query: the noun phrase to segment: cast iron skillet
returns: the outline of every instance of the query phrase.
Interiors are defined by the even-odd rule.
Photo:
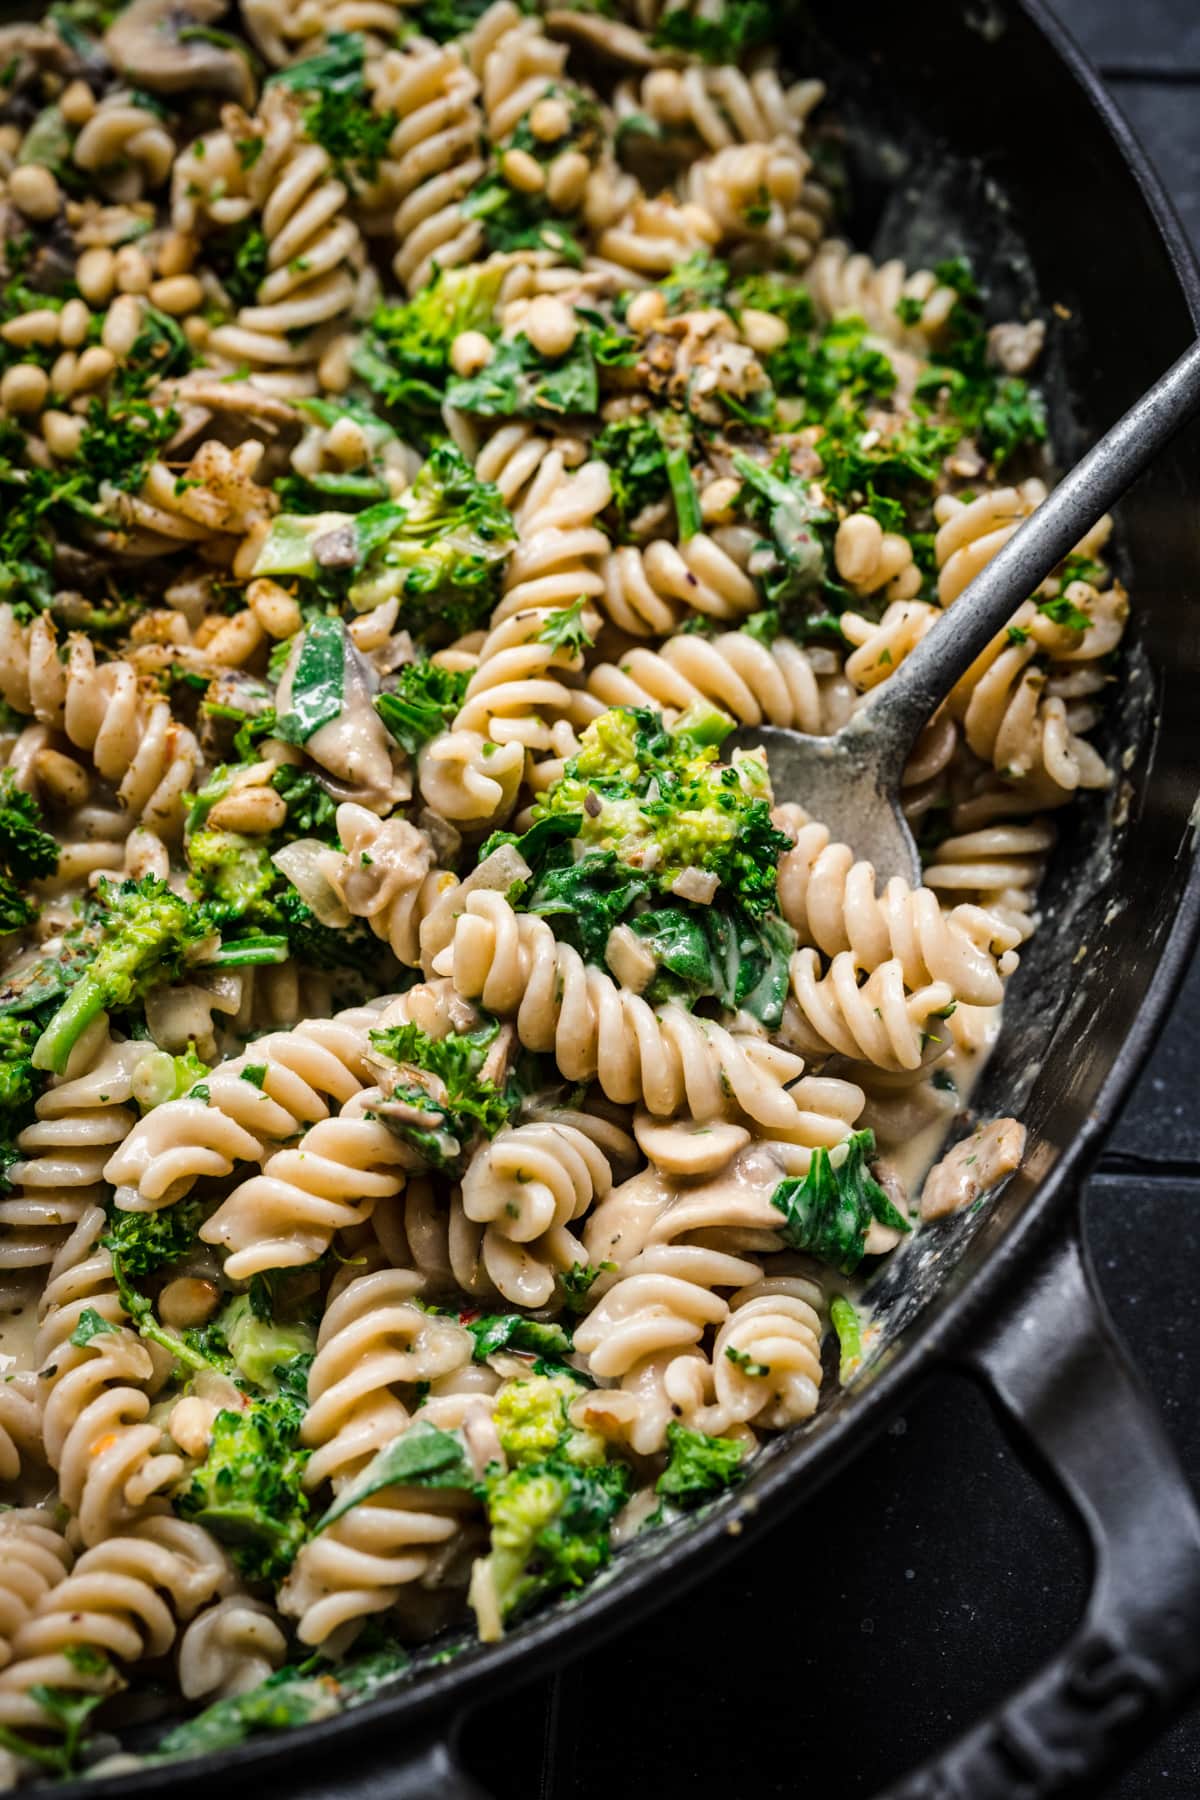
[[[838,1472],[887,1422],[922,1377],[948,1361],[969,1368],[988,1386],[1010,1431],[1084,1516],[1094,1548],[1093,1592],[1081,1627],[1057,1656],[992,1716],[889,1794],[889,1800],[998,1800],[1086,1791],[1169,1719],[1200,1684],[1200,1517],[1158,1417],[1107,1321],[1079,1246],[1078,1187],[1162,1020],[1193,940],[1200,902],[1193,852],[1200,630],[1195,522],[1200,483],[1200,438],[1183,437],[1123,505],[1120,529],[1135,596],[1135,645],[1117,707],[1112,756],[1130,751],[1129,775],[1062,845],[1047,895],[1048,923],[1031,945],[1008,1004],[1008,1033],[978,1102],[985,1113],[1019,1109],[1031,1130],[1025,1167],[992,1205],[924,1238],[880,1284],[885,1349],[870,1379],[849,1395],[830,1388],[813,1428],[772,1444],[746,1483],[710,1513],[633,1544],[601,1585],[515,1630],[501,1645],[471,1648],[353,1713],[195,1762],[63,1789],[80,1796],[240,1793],[262,1785],[300,1800],[482,1800],[453,1758],[453,1718],[500,1684],[530,1677],[633,1621],[713,1570],[753,1530]],[[1200,324],[1200,278],[1156,179],[1095,75],[1038,0],[834,0],[813,7],[834,72],[843,54],[868,70],[869,98],[847,81],[843,107],[889,146],[876,169],[858,158],[856,237],[884,252],[943,255],[951,218],[999,291],[1017,304],[1034,290],[1072,315],[1057,330],[1048,378],[1058,414],[1073,405],[1080,438],[1059,440],[1064,457],[1112,421],[1180,351]],[[899,159],[910,169],[897,201],[882,199]]]

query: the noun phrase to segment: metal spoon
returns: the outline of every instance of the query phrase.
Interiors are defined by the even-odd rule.
[[[776,801],[795,800],[860,857],[871,862],[882,880],[896,873],[919,885],[920,862],[913,836],[900,808],[901,775],[919,733],[948,692],[1020,606],[1143,471],[1200,404],[1200,341],[1196,342],[1103,437],[1024,522],[869,700],[834,736],[819,737],[775,726],[743,727],[727,741],[728,747],[766,749]]]

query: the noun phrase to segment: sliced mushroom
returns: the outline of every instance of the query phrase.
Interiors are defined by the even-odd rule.
[[[223,95],[249,108],[254,102],[255,86],[248,55],[232,45],[212,41],[204,32],[227,11],[223,0],[133,0],[116,18],[104,37],[105,48],[117,71],[141,88],[164,93],[203,91]]]

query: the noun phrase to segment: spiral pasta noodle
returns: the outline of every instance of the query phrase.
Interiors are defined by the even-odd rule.
[[[389,1609],[409,1584],[436,1583],[478,1504],[464,1489],[393,1486],[383,1490],[349,1511],[304,1546],[279,1596],[283,1612],[298,1619],[297,1633],[302,1643],[326,1646],[331,1652],[346,1647],[370,1615]]]
[[[157,114],[140,101],[134,93],[119,90],[104,97],[87,119],[75,140],[71,154],[76,167],[98,178],[107,196],[115,201],[134,201],[167,182],[175,156],[175,141]]]
[[[162,1450],[162,1430],[147,1420],[158,1372],[147,1345],[124,1324],[125,1314],[117,1295],[109,1253],[97,1244],[106,1220],[98,1206],[87,1211],[54,1263],[44,1295],[36,1349],[42,1392],[42,1432],[47,1460],[57,1473],[63,1501],[77,1517],[80,1535],[87,1546],[101,1544],[113,1531],[160,1507],[162,1494],[173,1486],[184,1466],[177,1455]],[[77,1341],[85,1312],[96,1316],[107,1326],[82,1343]]]
[[[803,1055],[820,1057],[835,1054],[893,1072],[917,1072],[942,1053],[947,1046],[936,1025],[954,1005],[954,990],[947,981],[932,980],[911,991],[907,986],[902,962],[892,957],[877,964],[864,979],[855,954],[848,950],[835,955],[824,973],[818,952],[808,947],[797,951],[791,962],[791,999],[783,1027],[789,1042]]]
[[[614,623],[632,636],[641,637],[672,632],[690,612],[723,621],[734,621],[758,607],[758,595],[753,582],[726,549],[712,537],[701,532],[678,546],[662,538],[641,549],[625,545],[612,550],[605,572],[604,592],[599,600]]]
[[[338,808],[337,823],[341,851],[322,853],[320,868],[350,917],[364,918],[377,936],[387,943],[399,962],[410,967],[422,964],[422,923],[440,899],[457,884],[454,877],[436,866],[434,849],[427,835],[402,819],[383,820],[362,806],[347,802]]]
[[[148,1046],[131,1042],[116,1044],[104,1037],[97,1050],[94,1034],[80,1043],[65,1076],[56,1078],[36,1103],[34,1120],[17,1137],[18,1160],[10,1165],[9,1177],[14,1189],[0,1200],[0,1268],[23,1271],[51,1266],[82,1218],[103,1199],[102,1171],[113,1146],[120,1144],[136,1121],[130,1105],[134,1073]]]
[[[833,671],[828,653],[810,651],[782,636],[768,647],[746,632],[732,631],[708,638],[698,633],[671,637],[655,651],[636,644],[625,653],[619,664],[598,663],[587,673],[587,691],[605,706],[657,707],[665,713],[684,710],[698,701],[711,702],[745,724],[771,723],[820,736],[838,727],[848,712],[845,685]]]
[[[599,566],[609,550],[608,540],[594,523],[612,495],[608,473],[603,463],[591,462],[568,474],[560,450],[550,450],[528,488],[517,516],[522,539],[506,570],[505,592],[494,614],[463,701],[448,733],[424,747],[418,775],[425,799],[444,817],[478,828],[508,814],[525,767],[525,753],[555,749],[554,720],[578,716],[579,699],[572,679],[583,670],[579,650],[547,642],[548,621],[557,613],[603,593],[604,583]],[[598,615],[586,612],[581,621],[584,630],[598,626]]]
[[[223,115],[223,130],[208,139],[202,167],[207,188],[198,202],[189,194],[196,177],[190,172],[176,188],[174,218],[178,230],[189,230],[205,216],[217,222],[257,214],[266,242],[267,271],[252,304],[241,306],[231,323],[218,325],[208,337],[208,351],[236,368],[248,364],[257,379],[282,394],[314,391],[312,370],[334,335],[350,321],[364,252],[359,231],[346,210],[348,192],[321,146],[306,139],[295,98],[279,87],[268,89],[257,114],[251,117],[231,107]],[[249,167],[243,167],[236,144],[260,139],[263,147]]]
[[[228,1698],[259,1686],[286,1658],[288,1640],[268,1605],[241,1592],[226,1595],[192,1619],[180,1636],[177,1657],[180,1691],[188,1700]]]
[[[0,1670],[12,1660],[14,1641],[22,1627],[45,1596],[62,1581],[71,1568],[72,1554],[62,1534],[56,1530],[49,1515],[39,1508],[13,1508],[0,1514]]]
[[[698,1344],[707,1330],[723,1325],[729,1313],[729,1300],[718,1290],[742,1288],[757,1279],[757,1266],[749,1261],[699,1245],[651,1246],[631,1260],[575,1332],[575,1342],[597,1376],[616,1379],[633,1401],[627,1412],[630,1446],[640,1454],[650,1454],[662,1445],[668,1421],[677,1414],[681,1395],[696,1391],[689,1380],[695,1359],[681,1353]],[[595,1411],[584,1401],[575,1414],[591,1419]]]
[[[63,733],[69,742],[88,753],[100,775],[114,785],[118,805],[129,818],[168,838],[178,833],[182,822],[182,798],[194,779],[200,755],[193,734],[174,720],[168,702],[145,694],[130,663],[119,659],[98,665],[90,640],[77,632],[68,638],[66,662],[60,661],[54,627],[43,617],[24,627],[8,605],[0,608],[0,692],[11,707]]]
[[[778,879],[781,912],[802,938],[830,957],[849,951],[860,969],[872,971],[890,957],[898,958],[909,990],[929,981],[948,984],[954,998],[977,1004],[995,1004],[1002,996],[1002,977],[1015,967],[1013,930],[978,907],[961,906],[944,915],[934,892],[928,887],[913,889],[900,877],[891,878],[877,898],[873,866],[856,860],[849,846],[832,843],[826,826],[808,822],[798,830],[793,847],[781,860]]]
[[[287,1033],[274,1033],[256,1040],[251,1051],[221,1064],[206,1081],[207,1097],[185,1097],[165,1103],[140,1120],[105,1166],[105,1178],[118,1188],[117,1203],[131,1210],[154,1210],[181,1198],[201,1175],[229,1175],[238,1162],[264,1162],[274,1144],[295,1136],[305,1123],[319,1121],[370,1084],[369,1032],[379,1021],[378,1007],[350,1008],[328,1020],[308,1020]],[[262,1086],[242,1076],[247,1067],[263,1068]]]
[[[471,1361],[472,1339],[462,1326],[410,1304],[423,1288],[422,1277],[406,1270],[387,1268],[354,1278],[332,1302],[324,1315],[308,1385],[309,1403],[301,1440],[315,1451],[306,1469],[306,1484],[313,1488],[330,1478],[336,1486],[359,1470],[407,1427],[412,1414],[395,1388],[404,1389],[411,1403],[416,1384],[438,1381]]]
[[[532,915],[517,915],[500,895],[475,892],[468,896],[449,949],[435,959],[434,969],[449,974],[460,992],[479,999],[487,1010],[515,1017],[518,1034],[528,1048],[554,1054],[561,1072],[571,1081],[598,1079],[608,1098],[621,1102],[643,1101],[652,1112],[669,1115],[685,1104],[695,1117],[719,1117],[732,1103],[765,1125],[787,1125],[796,1111],[784,1085],[803,1073],[799,1061],[764,1040],[738,1036],[669,1004],[657,1010],[595,968],[588,968],[570,946],[556,942],[548,924]]]
[[[823,97],[823,84],[813,80],[785,84],[777,67],[768,62],[748,73],[732,65],[657,69],[618,88],[616,98],[618,120],[640,114],[671,131],[693,135],[712,151],[737,143],[768,143],[779,138],[800,138],[810,114]]]
[[[303,1134],[297,1146],[279,1149],[265,1159],[261,1172],[236,1186],[202,1228],[203,1240],[223,1247],[225,1273],[233,1280],[244,1280],[265,1270],[297,1267],[316,1260],[325,1252],[335,1232],[363,1222],[378,1198],[399,1191],[413,1156],[383,1122],[360,1115],[364,1106],[369,1109],[371,1089],[345,1105],[338,1116],[320,1120]]]
[[[581,1114],[564,1113],[504,1130],[475,1153],[462,1180],[461,1205],[466,1218],[484,1226],[481,1250],[483,1265],[499,1293],[513,1304],[534,1308],[546,1305],[554,1295],[556,1273],[586,1262],[582,1245],[569,1228],[610,1190],[612,1179],[611,1156],[631,1150],[633,1145],[617,1130],[604,1134],[601,1123]]]
[[[397,245],[393,265],[397,278],[413,293],[426,284],[434,268],[451,268],[472,260],[483,244],[480,222],[463,214],[460,203],[485,170],[479,147],[483,123],[477,102],[479,84],[456,50],[420,41],[385,53],[368,73],[374,105],[397,116],[379,184],[394,209],[390,227]]]
[[[0,1673],[0,1723],[23,1730],[46,1725],[47,1717],[31,1690],[40,1684],[70,1693],[102,1693],[113,1684],[113,1671],[105,1660],[98,1674],[73,1653],[83,1647],[100,1651],[127,1667],[145,1659],[162,1656],[172,1647],[180,1623],[188,1622],[202,1605],[231,1585],[232,1573],[223,1551],[202,1528],[170,1518],[152,1518],[87,1549],[66,1576],[42,1596],[14,1636],[11,1664]]]
[[[821,246],[807,274],[814,302],[830,318],[849,313],[862,317],[873,332],[899,347],[924,347],[935,344],[947,326],[959,294],[927,269],[910,273],[898,258],[877,266],[867,255],[853,253],[845,242],[831,238]],[[898,309],[903,301],[914,302],[915,322],[906,326]]]

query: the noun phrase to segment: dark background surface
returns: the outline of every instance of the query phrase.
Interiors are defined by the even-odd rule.
[[[1071,1519],[1017,1461],[980,1394],[961,1377],[937,1377],[850,1472],[677,1604],[548,1681],[484,1708],[466,1729],[464,1755],[496,1800],[668,1800],[703,1792],[734,1800],[807,1792],[838,1800],[871,1795],[1005,1695],[1064,1639],[1083,1608],[1088,1572],[1086,1551]],[[1110,1140],[1086,1200],[1087,1238],[1108,1306],[1155,1391],[1190,1475],[1200,1487],[1200,1412],[1195,1403],[1200,1251],[1200,961],[1177,1001],[1171,1022]],[[1193,242],[1200,245],[1200,0],[1052,0],[1056,10],[1105,75],[1169,188]],[[1200,1793],[1200,1708],[1102,1792],[1105,1800],[1196,1800]]]

